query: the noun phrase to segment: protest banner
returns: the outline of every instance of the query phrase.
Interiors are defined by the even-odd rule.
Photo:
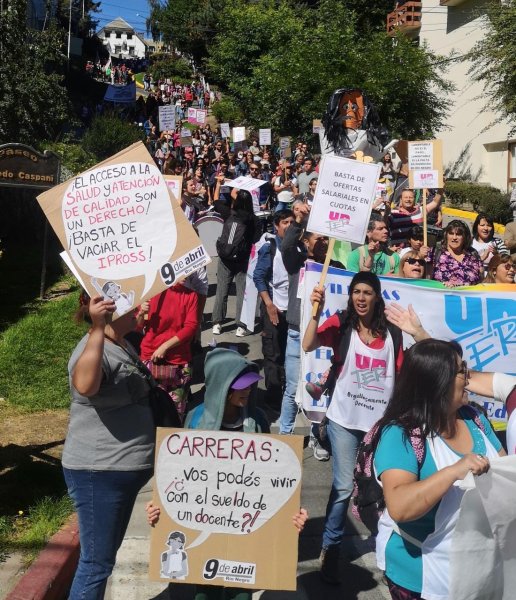
[[[262,146],[270,146],[271,144],[271,130],[270,128],[268,129],[259,129],[259,145]]]
[[[163,177],[143,144],[138,142],[89,170],[38,196],[39,203],[90,295],[100,294],[115,300],[117,318],[208,263],[210,259],[195,232],[184,215],[178,202],[173,200]]]
[[[157,432],[154,503],[161,508],[160,520],[151,532],[150,579],[254,589],[296,590],[298,534],[292,524],[292,516],[299,510],[302,469],[303,438],[299,436],[286,436],[159,428]],[[173,539],[182,539],[181,545],[169,543]]]
[[[412,304],[424,327],[432,337],[447,340],[454,340],[461,344],[469,368],[478,371],[498,371],[516,375],[516,297],[512,285],[482,285],[450,289],[435,281],[386,277],[380,277],[384,302],[397,302],[405,308]],[[318,381],[329,367],[332,352],[330,348],[323,347],[309,353],[302,353],[300,382],[297,399],[311,420],[320,421],[326,410],[328,398],[323,396],[318,403],[305,390],[305,383]],[[320,325],[335,312],[346,308],[348,299],[348,288],[354,273],[330,267],[326,282],[325,305],[319,321]],[[298,293],[302,303],[301,316],[301,330],[302,336],[312,315],[310,294],[319,281],[323,265],[308,260]],[[485,408],[496,428],[503,428],[506,420],[506,410],[502,404],[491,399],[475,397]],[[412,337],[404,335],[404,348],[414,344]]]
[[[290,158],[292,154],[291,147],[291,141],[290,137],[282,137],[279,139],[280,153],[280,157],[284,159],[286,158]]]
[[[252,245],[249,261],[246,273],[246,284],[240,317],[240,321],[245,325],[248,331],[254,332],[258,295],[258,291],[253,280],[253,276],[258,260],[258,252],[268,238],[273,237],[272,234],[264,233],[256,243]]]
[[[136,101],[136,83],[134,82],[124,86],[108,84],[103,101],[107,101],[121,104],[125,104],[132,103]]]
[[[428,189],[433,188],[442,188],[444,184],[443,176],[442,155],[442,140],[427,140],[425,141],[409,141],[407,145],[409,176],[409,188],[416,189],[422,189],[422,200],[424,245],[428,245],[427,234],[427,215],[426,206]]]
[[[230,133],[230,127],[229,123],[221,123],[220,125],[221,137],[225,139],[230,138],[231,134]]]
[[[243,142],[246,140],[246,134],[245,127],[233,127],[233,141],[234,143]]]
[[[158,116],[159,120],[159,130],[162,131],[170,130],[174,131],[176,126],[175,107],[169,104],[169,105],[158,106],[159,114]]]

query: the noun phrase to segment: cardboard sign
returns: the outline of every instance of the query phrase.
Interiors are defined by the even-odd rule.
[[[259,144],[262,146],[270,146],[271,144],[271,129],[259,129]]]
[[[292,524],[292,516],[299,510],[301,482],[303,437],[299,436],[264,435],[222,431],[206,431],[158,428],[157,433],[154,503],[161,508],[160,520],[151,533],[150,579],[256,589],[296,590],[298,534]],[[271,548],[281,560],[271,560]]]
[[[89,170],[38,196],[40,205],[83,281],[87,292],[92,296],[99,294],[116,300],[116,318],[138,306],[142,301],[155,295],[207,264],[211,260],[177,202],[173,201],[164,179],[143,144],[138,142]]]
[[[340,157],[325,155],[321,161],[319,176],[317,186],[307,227],[309,231],[316,232],[326,236],[361,244],[363,243],[373,203],[376,197],[376,187],[381,166],[376,164],[366,163]]]
[[[237,143],[238,142],[242,142],[246,140],[246,136],[245,127],[233,127],[233,142]]]
[[[174,131],[175,129],[176,118],[175,113],[175,107],[171,105],[164,105],[158,107],[159,113],[159,130],[162,131],[170,130]]]
[[[179,204],[181,204],[181,196],[183,177],[181,176],[163,175],[170,193]]]
[[[409,141],[407,150],[408,156],[409,180],[409,188],[415,188],[430,187],[441,188],[444,184],[443,177],[442,154],[442,140],[427,140],[425,141]],[[437,184],[431,174],[437,171]],[[415,174],[421,172],[425,175],[422,179]],[[426,185],[421,185],[424,179],[426,179]],[[431,186],[430,182],[434,183]]]
[[[322,129],[322,121],[319,119],[314,119],[313,122],[313,133],[315,134],[319,134],[319,133]]]
[[[228,138],[230,138],[230,127],[229,123],[221,123],[220,126],[221,137],[225,139]]]

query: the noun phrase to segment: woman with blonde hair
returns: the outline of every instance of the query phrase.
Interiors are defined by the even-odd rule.
[[[426,279],[427,262],[419,253],[413,250],[408,251],[401,258],[399,267],[398,276],[403,278]]]

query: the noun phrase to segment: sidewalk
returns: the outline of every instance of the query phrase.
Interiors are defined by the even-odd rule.
[[[387,588],[380,582],[381,574],[375,567],[374,542],[368,538],[366,529],[352,519],[347,528],[348,534],[344,539],[342,564],[343,582],[341,586],[330,586],[321,581],[318,571],[318,561],[325,510],[331,484],[331,462],[319,462],[314,459],[310,449],[305,449],[303,467],[302,505],[309,510],[310,518],[299,540],[298,587],[297,592],[256,592],[253,597],[265,600],[381,600],[390,598]],[[146,523],[144,506],[152,495],[152,481],[139,494],[123,544],[118,554],[117,563],[106,592],[105,600],[186,600],[193,597],[191,589],[188,585],[149,582],[147,573],[150,550],[150,528]],[[205,322],[203,326],[202,340],[204,348],[214,340],[223,347],[234,346],[249,359],[261,362],[261,338],[259,333],[243,338],[234,337],[235,323],[227,320],[221,336],[212,336],[210,318],[214,300],[216,261],[209,266],[210,295],[205,310]],[[309,431],[308,423],[299,415],[294,433],[307,436]],[[228,301],[228,315],[233,317],[235,308],[235,297],[231,296]],[[200,389],[201,385],[198,381],[193,387],[194,392]],[[272,425],[273,432],[277,431],[277,426]]]

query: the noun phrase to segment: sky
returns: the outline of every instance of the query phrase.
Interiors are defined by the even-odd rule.
[[[124,19],[139,33],[144,33],[147,38],[146,32],[145,21],[149,13],[149,9],[147,0],[101,0],[100,11],[94,15],[95,20],[99,21],[97,30],[99,30],[110,22],[120,16]]]

